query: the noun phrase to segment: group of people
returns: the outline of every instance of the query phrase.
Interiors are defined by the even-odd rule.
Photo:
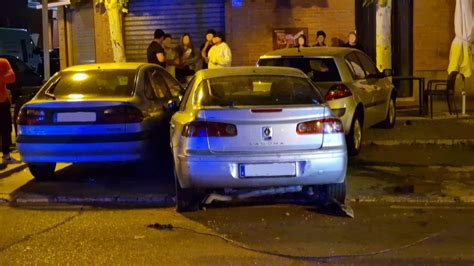
[[[154,31],[154,39],[149,45],[147,49],[147,62],[157,64],[165,68],[181,82],[185,83],[187,78],[193,75],[197,69],[229,67],[232,61],[232,54],[230,48],[225,41],[225,35],[216,31],[211,29],[206,32],[205,41],[201,46],[199,51],[196,50],[191,40],[191,36],[187,33],[182,34],[178,46],[173,46],[172,41],[172,36],[165,33],[161,28]],[[199,60],[203,63],[198,65]]]
[[[354,48],[359,50],[364,51],[363,46],[358,42],[356,33],[354,32],[349,32],[349,33],[347,37],[348,39],[343,46],[344,47]],[[323,47],[327,46],[325,40],[326,42],[326,34],[324,31],[320,30],[316,32],[316,43],[312,46],[315,47]],[[306,36],[303,34],[298,36],[295,47],[299,48],[300,47],[309,47],[308,41]]]

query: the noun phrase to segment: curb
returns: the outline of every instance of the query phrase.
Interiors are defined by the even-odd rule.
[[[374,202],[381,203],[474,203],[474,197],[470,196],[471,197],[465,197],[447,196],[443,197],[439,196],[430,196],[426,197],[420,196],[416,197],[410,196],[412,197],[394,196],[384,196],[376,197],[365,196],[361,197],[348,197],[347,200],[352,203],[370,203]]]
[[[392,146],[401,145],[432,145],[453,146],[457,145],[462,146],[467,146],[474,145],[474,139],[422,139],[418,140],[376,140],[364,141],[363,144],[366,145]]]
[[[27,164],[23,163],[22,163],[10,169],[0,173],[0,179],[6,178],[13,174],[17,173],[27,168],[28,167]]]
[[[122,197],[118,196],[108,197],[67,197],[63,196],[51,197],[34,196],[30,197],[23,197],[11,198],[9,194],[8,197],[0,198],[0,204],[61,204],[91,204],[102,205],[100,204],[109,205],[119,204],[126,205],[148,205],[167,206],[171,206],[175,204],[174,198],[168,195],[163,195],[148,197]]]

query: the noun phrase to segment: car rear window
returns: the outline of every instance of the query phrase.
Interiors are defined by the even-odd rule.
[[[58,75],[55,80],[51,82],[51,85],[47,87],[42,96],[43,97],[47,97],[48,95],[53,95],[57,98],[75,98],[116,97],[128,97],[132,95],[134,87],[135,70],[88,70],[90,71],[72,72],[63,72]]]
[[[295,77],[264,75],[247,75],[243,76],[236,76],[213,78],[202,81],[195,93],[193,99],[195,105],[202,106],[252,106],[295,105],[318,104],[324,101],[319,91],[308,79]]]
[[[258,63],[259,66],[280,66],[291,67],[299,69],[308,75],[310,79],[316,82],[334,82],[341,81],[339,71],[333,58],[315,58],[293,57],[283,57],[281,58],[264,58],[259,60]]]

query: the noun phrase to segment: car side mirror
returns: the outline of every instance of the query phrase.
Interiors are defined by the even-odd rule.
[[[393,74],[394,71],[391,69],[384,69],[383,71],[383,75],[386,77],[393,76],[394,72]]]
[[[168,110],[172,112],[177,112],[179,109],[179,101],[180,103],[179,99],[173,99],[168,101]]]

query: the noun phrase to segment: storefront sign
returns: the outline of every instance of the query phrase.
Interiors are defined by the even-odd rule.
[[[273,31],[273,48],[276,49],[288,48],[295,47],[296,43],[296,39],[300,36],[304,34],[308,40],[308,28],[274,28]]]

